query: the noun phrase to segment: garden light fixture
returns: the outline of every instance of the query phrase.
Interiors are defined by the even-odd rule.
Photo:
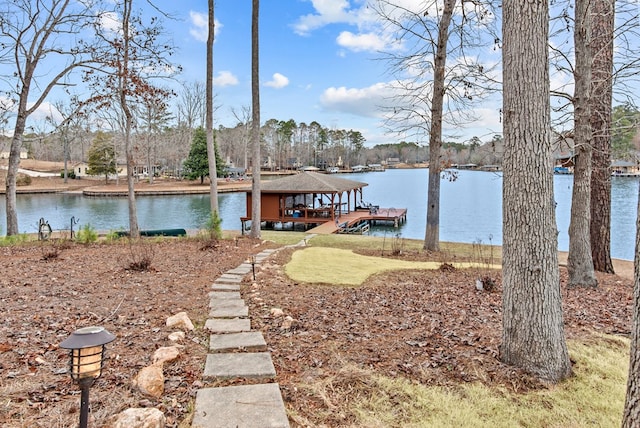
[[[249,260],[252,266],[253,279],[255,282],[256,278],[255,269],[256,259],[255,255],[251,255],[249,258]]]
[[[78,329],[67,339],[60,343],[60,348],[69,349],[70,359],[70,374],[72,379],[77,382],[81,390],[80,428],[86,428],[88,422],[89,400],[89,388],[102,372],[104,360],[105,345],[115,339],[115,336],[108,332],[104,327],[96,326],[91,326]]]

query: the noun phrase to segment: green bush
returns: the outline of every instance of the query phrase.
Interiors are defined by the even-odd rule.
[[[67,170],[67,177],[73,179],[77,178],[76,177],[75,172],[72,168],[72,170]],[[64,178],[64,171],[63,169],[60,173],[60,177],[63,178]]]
[[[218,240],[222,238],[222,230],[221,226],[222,220],[219,216],[217,211],[214,211],[211,215],[206,224],[205,227],[208,232],[210,239],[214,240]]]
[[[90,224],[85,224],[76,234],[76,241],[84,244],[96,242],[98,238],[98,234],[97,233]]]

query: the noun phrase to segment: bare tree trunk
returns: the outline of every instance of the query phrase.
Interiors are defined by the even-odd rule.
[[[125,121],[124,126],[124,143],[127,168],[128,201],[129,223],[129,238],[136,239],[140,237],[139,229],[137,219],[137,212],[134,183],[134,177],[133,173],[135,165],[131,143],[131,130],[133,117],[128,105],[126,89],[128,85],[129,55],[129,48],[130,36],[129,27],[132,4],[132,0],[125,0],[123,7],[123,51],[119,91],[120,103],[124,116]]]
[[[592,74],[591,118],[590,122],[593,135],[593,141],[591,189],[591,251],[594,269],[598,271],[613,274],[614,270],[611,258],[611,238],[610,234],[611,220],[611,141],[612,101],[613,47],[614,23],[615,0],[592,0],[592,40],[591,44],[593,57]]]
[[[569,275],[569,285],[591,287],[597,286],[591,253],[590,233],[591,215],[590,201],[591,195],[591,174],[592,134],[590,124],[591,56],[590,44],[591,36],[591,25],[590,0],[575,0],[575,28],[574,33],[575,55],[575,65],[574,74],[575,88],[573,100],[574,108],[574,142],[575,150],[574,179],[571,210],[571,217],[569,229],[569,247],[567,267]]]
[[[261,202],[260,179],[260,165],[261,161],[260,146],[260,101],[259,78],[259,0],[252,0],[252,106],[252,124],[251,129],[252,163],[252,216],[250,236],[254,238],[261,238],[261,232],[260,227],[261,223]]]
[[[208,0],[208,27],[207,50],[206,81],[206,136],[210,183],[210,205],[212,215],[217,214],[219,209],[218,204],[217,171],[213,130],[213,61],[214,29],[215,25],[214,16],[214,0]]]
[[[456,3],[456,0],[445,0],[438,28],[438,36],[436,52],[434,60],[434,82],[431,106],[431,120],[429,146],[429,170],[427,204],[427,212],[425,238],[423,249],[434,251],[439,251],[439,223],[440,201],[440,156],[442,141],[442,130],[443,104],[445,88],[445,69],[447,57],[447,47],[449,35],[449,28]]]
[[[624,428],[632,428],[640,426],[640,250],[640,216],[638,216],[636,222],[636,236],[634,266],[634,290],[633,313],[633,321],[631,331],[631,336],[630,359],[625,403],[622,426]],[[638,212],[640,212],[640,190],[639,188],[638,203]]]
[[[503,0],[504,123],[503,228],[503,328],[500,357],[503,362],[519,367],[548,381],[557,382],[571,375],[571,367],[564,334],[557,250],[557,232],[553,191],[552,150],[550,139],[550,115],[548,49],[549,6],[547,0]]]

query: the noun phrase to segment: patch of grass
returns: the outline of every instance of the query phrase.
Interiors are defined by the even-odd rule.
[[[610,336],[599,336],[586,341],[569,341],[569,347],[572,357],[576,362],[573,377],[558,385],[542,390],[521,394],[509,392],[504,389],[490,388],[478,383],[461,385],[447,388],[418,384],[404,378],[390,378],[378,375],[371,371],[349,366],[333,377],[299,386],[302,390],[317,397],[325,405],[311,424],[328,423],[339,423],[351,426],[384,427],[560,427],[582,427],[586,426],[607,427],[620,425],[625,394],[629,346],[628,340]]]
[[[261,231],[261,236],[263,240],[275,242],[277,244],[285,246],[290,245],[294,245],[304,240],[308,234],[303,232],[281,231]]]
[[[25,233],[20,234],[0,237],[0,246],[10,246],[28,242],[34,240],[29,237],[29,235]]]
[[[415,262],[393,259],[360,255],[346,249],[319,247],[309,247],[292,253],[291,261],[285,266],[285,273],[295,281],[309,283],[329,283],[339,285],[357,286],[361,284],[370,276],[382,272],[394,270],[421,269],[437,269],[441,266],[441,262]],[[478,267],[476,263],[465,262],[467,263],[451,263],[456,268],[463,268]]]

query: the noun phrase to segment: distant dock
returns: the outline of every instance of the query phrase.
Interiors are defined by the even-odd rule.
[[[406,222],[407,208],[379,208],[375,210],[358,210],[343,214],[338,217],[335,222],[326,222],[309,230],[308,233],[323,234],[346,233],[358,233],[358,230],[362,230],[364,224],[371,225],[382,223],[390,224],[396,227]]]

